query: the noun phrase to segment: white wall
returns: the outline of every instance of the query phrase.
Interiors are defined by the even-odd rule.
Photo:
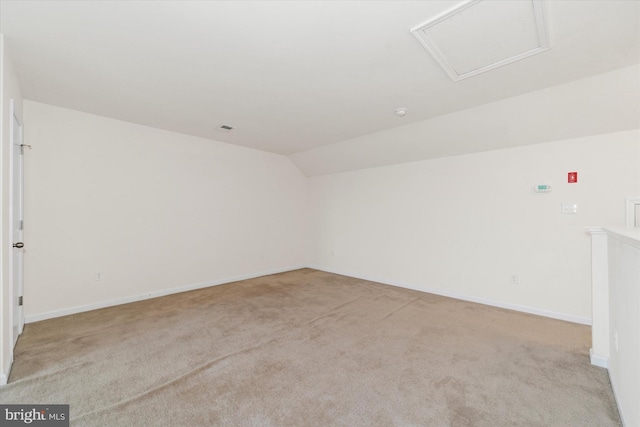
[[[6,48],[4,37],[0,33],[0,172],[1,201],[0,218],[0,257],[1,261],[0,288],[0,385],[6,383],[13,358],[12,352],[13,348],[11,341],[12,337],[11,331],[12,323],[10,266],[12,253],[11,248],[13,242],[11,228],[9,220],[10,202],[10,184],[11,145],[10,130],[11,116],[10,103],[13,98],[17,117],[22,119],[22,97],[19,82]]]
[[[640,133],[636,130],[416,162],[310,178],[312,243],[311,264],[316,268],[408,287],[485,302],[589,324],[591,317],[590,241],[583,227],[589,225],[625,225],[625,197],[640,194]],[[576,202],[579,206],[578,215],[561,214],[561,201]],[[533,193],[535,184],[550,184],[554,189],[549,193]],[[568,184],[566,174],[571,171],[579,172],[579,183]],[[510,274],[518,275],[518,285],[510,284]]]
[[[296,165],[308,176],[313,176],[469,153],[493,150],[595,135],[640,128],[640,66],[637,65],[578,80],[421,121],[295,154],[291,157]]]
[[[25,317],[30,321],[154,295],[306,266],[307,191],[305,178],[287,157],[151,128],[25,100],[25,142],[34,148],[27,153],[25,171]],[[102,271],[103,280],[95,281],[95,272]]]

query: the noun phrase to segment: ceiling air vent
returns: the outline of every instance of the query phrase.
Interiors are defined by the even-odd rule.
[[[226,125],[221,125],[219,129],[220,130],[224,132],[230,132],[233,128],[234,127],[224,124]]]
[[[512,63],[548,50],[549,44],[541,0],[511,1],[495,1],[469,0],[438,16],[410,30],[416,38],[453,80],[458,81]]]

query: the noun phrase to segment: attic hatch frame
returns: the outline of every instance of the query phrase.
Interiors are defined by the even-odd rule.
[[[478,4],[484,0],[468,0],[425,22],[411,29],[410,31],[418,41],[431,55],[447,74],[454,82],[469,78],[496,68],[504,66],[509,64],[549,50],[550,46],[542,0],[530,0],[533,10],[533,15],[535,22],[535,27],[537,34],[538,47],[523,52],[464,73],[458,73],[447,59],[446,55],[442,52],[433,38],[428,35],[425,31],[450,18]]]

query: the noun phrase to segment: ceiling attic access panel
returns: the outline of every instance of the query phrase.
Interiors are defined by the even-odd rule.
[[[469,0],[410,30],[422,45],[445,71],[454,82],[527,58],[550,49],[542,2],[541,0],[501,1]]]

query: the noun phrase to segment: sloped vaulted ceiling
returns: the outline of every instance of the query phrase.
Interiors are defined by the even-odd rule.
[[[409,30],[465,2],[457,1],[127,1],[0,1],[0,30],[5,36],[26,99],[51,104],[164,129],[288,155],[308,174],[315,173],[305,166],[308,160],[346,145],[395,130],[400,138],[408,127],[445,126],[448,115],[465,113],[485,105],[639,64],[640,60],[640,2],[608,0],[580,1],[543,1],[550,50],[460,81],[452,81],[435,59],[428,55]],[[414,149],[432,155],[488,149],[450,139],[429,138],[428,147],[403,145],[399,153],[386,146],[390,158],[410,158]],[[502,6],[502,1],[482,0],[489,6],[491,19],[507,20],[516,8]],[[368,144],[357,144],[360,157],[367,158]],[[400,106],[409,109],[405,117],[397,117],[393,111]],[[219,130],[223,124],[234,128],[229,133]],[[551,121],[548,126],[562,126]]]

